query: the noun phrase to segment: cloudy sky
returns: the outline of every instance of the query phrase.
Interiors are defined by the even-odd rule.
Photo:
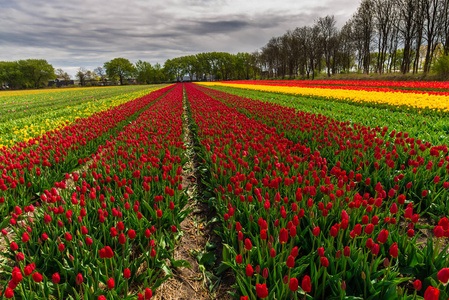
[[[223,51],[232,53],[243,52],[252,52],[264,46],[271,37],[281,35],[289,29],[312,24],[318,18],[327,15],[334,15],[337,21],[337,26],[341,26],[354,12],[361,0],[258,0],[94,0],[14,0],[0,0],[0,60],[6,61],[30,58],[44,58],[56,68],[61,68],[73,75],[80,66],[91,70],[116,57],[124,57],[134,62],[140,59],[154,63],[164,63],[166,59],[202,52]]]

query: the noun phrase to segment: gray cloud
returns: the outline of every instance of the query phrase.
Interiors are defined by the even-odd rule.
[[[77,67],[94,68],[115,57],[125,57],[133,61],[140,59],[163,64],[165,60],[174,57],[210,51],[225,51],[233,53],[245,51],[251,52],[260,48],[273,36],[280,35],[298,26],[311,25],[318,17],[333,13],[338,21],[337,25],[342,26],[357,8],[359,0],[320,0],[309,2],[294,0],[285,0],[278,2],[267,0],[262,1],[250,0],[151,0],[111,0],[102,2],[85,0],[62,1],[48,0],[0,0],[0,60],[13,60],[29,58],[45,58],[56,67],[66,69],[73,75]]]

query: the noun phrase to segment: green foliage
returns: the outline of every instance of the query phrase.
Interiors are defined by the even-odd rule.
[[[195,77],[197,81],[202,80],[210,80],[209,76],[213,76],[214,80],[245,79],[255,78],[258,68],[257,69],[256,59],[254,55],[247,53],[230,54],[225,52],[210,52],[208,53],[201,53],[193,55],[179,57],[167,60],[164,65],[164,68],[169,78],[175,78],[177,82],[181,81],[184,76],[189,76],[189,80],[193,81]]]
[[[106,69],[106,73],[110,80],[117,80],[117,78],[122,86],[124,83],[124,81],[122,81],[128,77],[132,76],[135,71],[135,69],[133,65],[128,59],[124,58],[116,58],[108,62],[104,63],[104,68]]]
[[[11,88],[15,89],[31,87],[39,88],[45,85],[50,80],[56,78],[55,71],[52,65],[43,59],[29,59],[25,60],[21,60],[12,62],[0,62],[0,82],[5,83]]]
[[[433,67],[433,71],[439,75],[440,76],[445,77],[449,77],[449,55],[444,55],[439,58],[436,61]]]
[[[135,67],[137,75],[137,80],[142,83],[147,83],[147,84],[153,81],[154,79],[154,70],[150,63],[145,61],[140,60],[135,63]]]

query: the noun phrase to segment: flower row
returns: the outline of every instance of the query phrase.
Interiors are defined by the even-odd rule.
[[[182,119],[183,109],[182,105],[183,87],[179,85],[166,94],[110,139],[97,147],[97,151],[86,159],[81,159],[81,170],[65,176],[64,180],[55,182],[52,188],[43,192],[37,205],[17,206],[7,220],[9,224],[1,231],[8,246],[4,255],[9,260],[3,262],[1,267],[8,275],[3,292],[6,298],[19,297],[23,299],[67,299],[71,297],[77,299],[150,299],[153,292],[170,274],[167,261],[172,261],[173,265],[186,264],[181,261],[174,261],[172,253],[175,241],[179,236],[179,224],[187,213],[182,210],[186,203],[182,182],[182,168],[185,147],[182,141],[183,128]],[[130,285],[142,287],[139,293],[131,292]]]
[[[210,169],[209,184],[217,196],[213,201],[225,225],[222,236],[226,243],[225,250],[226,263],[234,272],[241,297],[286,299],[298,295],[317,298],[332,295],[336,297],[353,296],[368,298],[402,297],[408,293],[407,282],[416,281],[416,287],[411,286],[412,293],[423,295],[436,288],[438,280],[446,284],[448,280],[436,274],[446,267],[447,258],[445,250],[441,251],[442,239],[449,234],[449,220],[443,217],[433,228],[434,234],[429,236],[423,250],[415,244],[420,236],[420,204],[411,202],[405,188],[386,190],[377,179],[366,176],[358,164],[352,164],[352,155],[338,156],[339,161],[332,160],[332,154],[320,151],[331,146],[344,152],[344,148],[326,144],[333,140],[307,133],[322,132],[329,124],[334,136],[340,136],[344,141],[357,135],[357,131],[346,137],[342,133],[347,130],[346,125],[332,120],[306,119],[312,117],[294,110],[241,98],[200,87],[188,86],[186,90],[193,118],[198,127],[198,140],[201,145],[205,166]],[[376,135],[377,130],[367,131],[364,136]],[[445,288],[439,287],[442,294],[447,294]],[[385,142],[374,144],[380,148]]]
[[[73,122],[77,119],[87,117],[95,113],[100,112],[127,102],[133,99],[139,98],[161,87],[129,88],[115,88],[95,89],[78,89],[67,91],[41,94],[36,100],[27,95],[19,97],[3,99],[4,103],[0,107],[0,148],[7,146],[11,146],[18,142],[22,142],[41,135],[48,131],[62,128]]]
[[[311,85],[329,85],[338,86],[336,85],[345,86],[358,86],[396,88],[424,89],[449,89],[449,82],[429,81],[363,81],[357,81],[331,80],[295,80],[287,81],[273,80],[268,81],[261,81],[264,82],[282,84],[293,84],[298,85],[302,84]],[[250,80],[246,81],[239,81],[242,82],[252,84],[255,82],[261,82],[259,81],[253,81]]]
[[[255,90],[267,92],[272,92],[308,96],[353,103],[365,104],[382,107],[395,107],[401,109],[412,109],[422,111],[437,112],[441,112],[445,113],[449,111],[449,98],[447,94],[429,94],[429,92],[418,93],[418,92],[409,93],[403,92],[379,91],[368,91],[361,89],[334,87],[302,87],[271,84],[251,84],[239,83],[217,82],[205,82],[201,85],[210,86],[224,86]]]

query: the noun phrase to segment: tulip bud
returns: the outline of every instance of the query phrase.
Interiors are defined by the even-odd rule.
[[[341,282],[341,288],[344,292],[346,289],[346,284],[344,280]]]
[[[151,299],[152,295],[152,290],[148,288],[146,288],[145,291],[145,300],[147,300]]]
[[[60,281],[60,275],[58,273],[54,273],[52,276],[52,281],[54,284],[58,284]]]
[[[383,260],[383,264],[386,269],[388,266],[389,266],[390,262],[388,258],[387,257]]]
[[[107,285],[108,289],[113,289],[115,285],[114,279],[113,278],[109,278],[107,281]]]
[[[32,275],[33,280],[37,283],[39,283],[43,280],[43,276],[40,273],[36,272]]]
[[[262,275],[264,279],[267,279],[269,275],[268,270],[267,268],[264,268],[263,273],[263,275]]]
[[[287,267],[292,268],[294,268],[295,262],[295,258],[291,255],[289,256],[288,256],[286,264],[287,264]]]
[[[246,268],[246,274],[249,278],[250,277],[252,276],[254,272],[252,267],[249,263]]]
[[[321,247],[317,249],[317,252],[320,257],[324,256],[324,249],[325,248]]]
[[[83,282],[83,277],[81,273],[79,273],[76,278],[76,283],[77,285],[81,285]]]
[[[241,256],[240,254],[236,256],[236,261],[239,265],[240,264],[243,262],[242,254]]]
[[[311,280],[309,276],[307,275],[303,278],[301,286],[305,293],[310,293],[311,291]]]
[[[322,266],[326,268],[329,266],[329,262],[327,258],[325,257],[321,257],[320,261]]]
[[[415,290],[420,291],[422,287],[422,282],[418,279],[413,282],[413,287],[414,285]]]

